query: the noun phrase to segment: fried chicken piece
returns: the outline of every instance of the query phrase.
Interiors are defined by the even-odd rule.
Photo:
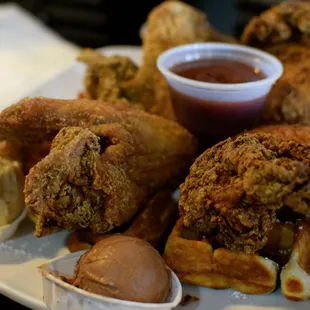
[[[90,99],[115,100],[120,99],[128,102],[140,108],[142,107],[145,111],[171,119],[175,119],[168,86],[164,78],[157,68],[156,61],[159,55],[164,51],[172,47],[189,43],[208,41],[218,41],[235,42],[232,38],[215,31],[208,22],[207,17],[204,13],[180,1],[166,1],[153,9],[149,15],[147,20],[146,27],[147,31],[143,37],[143,58],[142,65],[138,71],[131,61],[125,57],[106,57],[90,50],[84,51],[78,60],[85,62],[88,68],[85,80],[86,91],[83,96]]]
[[[73,232],[67,240],[67,246],[70,252],[74,252],[82,250],[89,249],[90,247],[113,233],[122,233],[125,235],[139,238],[148,242],[155,248],[159,250],[170,233],[177,219],[178,211],[176,202],[172,196],[172,189],[168,188],[165,188],[160,190],[148,201],[142,211],[134,217],[134,219],[127,229],[122,227],[110,233],[98,235],[94,235],[88,230],[81,230]]]
[[[135,121],[135,118],[142,116],[142,121],[150,116],[142,112],[141,113],[130,108],[128,104],[124,102],[119,102],[111,103],[100,101],[81,99],[71,100],[53,99],[41,97],[35,98],[26,98],[21,100],[17,103],[8,107],[0,113],[0,139],[9,141],[15,144],[37,144],[44,143],[53,139],[61,128],[65,127],[76,126],[87,128],[96,125],[108,123],[131,123]],[[155,120],[162,120],[159,117]]]
[[[294,141],[300,143],[309,145],[310,143],[310,126],[298,125],[269,125],[265,126],[261,126],[254,129],[249,132],[254,133],[269,133],[274,135],[284,140],[291,141],[289,140]]]
[[[1,142],[0,140],[0,157],[4,159],[6,159],[13,162],[22,169],[23,153],[22,155],[21,145],[19,144],[13,144],[6,140],[2,140]]]
[[[50,150],[51,145],[51,141],[46,141],[41,143],[35,144],[23,144],[21,148],[21,151],[23,155],[22,158],[22,162],[24,174],[27,175],[32,167],[35,165],[46,156],[47,156]]]
[[[55,138],[53,142],[50,154],[32,168],[26,179],[25,188],[26,202],[32,212],[38,216],[36,231],[37,236],[52,233],[60,228],[69,230],[89,227],[95,234],[107,232],[130,221],[139,209],[156,189],[160,188],[171,176],[173,177],[184,164],[172,166],[171,160],[177,157],[169,158],[167,150],[163,150],[167,157],[166,159],[154,158],[154,153],[147,149],[143,150],[147,145],[140,145],[141,139],[133,137],[122,126],[106,125],[101,125],[90,129],[75,127],[63,128]]]
[[[139,209],[150,197],[170,179],[178,176],[191,162],[196,150],[196,141],[186,130],[176,123],[138,110],[131,109],[125,104],[109,104],[97,101],[81,100],[62,100],[42,98],[26,99],[0,113],[0,135],[12,140],[33,143],[38,143],[54,136],[61,130],[53,141],[50,154],[31,169],[26,181],[25,188],[26,201],[31,211],[38,216],[37,225],[37,235],[41,236],[60,229],[74,229],[90,227],[94,233],[103,233],[130,221]]]
[[[179,205],[180,211],[184,218],[184,225],[209,237],[216,236],[219,242],[234,251],[244,251],[248,253],[253,253],[263,248],[268,239],[268,234],[273,227],[276,219],[276,211],[285,206],[291,208],[296,212],[310,215],[309,201],[310,195],[310,146],[290,140],[284,140],[274,134],[257,133],[241,135],[234,140],[228,139],[207,150],[195,161],[185,182],[181,187],[181,195]]]
[[[215,32],[208,22],[207,17],[204,13],[180,1],[166,1],[161,4],[152,10],[148,17],[146,25],[147,30],[143,40],[143,60],[142,65],[134,78],[124,84],[124,91],[128,99],[132,102],[139,102],[144,106],[146,111],[171,119],[175,118],[168,86],[164,78],[158,70],[156,66],[156,61],[159,55],[164,51],[168,49],[179,45],[197,42],[210,41],[225,41],[230,39]]]
[[[129,227],[124,233],[126,235],[139,238],[144,240],[151,244],[154,247],[158,249],[161,247],[162,243],[169,235],[177,219],[178,215],[177,203],[173,198],[171,189],[164,189],[156,193],[147,204],[143,210],[137,215]]]
[[[285,2],[268,10],[259,16],[252,19],[245,29],[241,39],[242,43],[258,47],[263,49],[277,56],[282,62],[284,66],[284,74],[273,87],[267,99],[266,105],[261,118],[261,123],[283,123],[294,124],[298,123],[308,125],[310,124],[310,95],[308,89],[310,81],[310,2]]]
[[[107,57],[90,49],[84,49],[81,53],[78,58],[79,61],[84,62],[87,66],[87,70],[84,81],[85,87],[84,99],[93,99],[106,101],[127,100],[125,97],[121,86],[122,82],[133,79],[138,69],[137,65],[132,62],[129,58],[120,56],[113,56]]]

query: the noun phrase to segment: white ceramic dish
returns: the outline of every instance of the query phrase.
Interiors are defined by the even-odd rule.
[[[56,234],[38,239],[33,236],[34,226],[30,220],[25,220],[21,225],[14,239],[8,241],[4,243],[0,243],[0,293],[34,310],[47,310],[46,306],[43,300],[43,292],[41,276],[36,268],[57,256],[69,253],[65,246],[65,240],[68,234],[65,232]],[[285,299],[281,294],[279,290],[267,296],[253,296],[241,294],[232,290],[214,290],[202,287],[184,286],[183,287],[184,294],[190,294],[199,298],[201,300],[184,307],[180,306],[175,309],[180,310],[310,310],[310,301],[302,302],[291,302]],[[83,66],[75,65],[74,66],[46,84],[36,91],[30,94],[32,96],[44,96],[71,98],[75,96],[82,86],[83,70]],[[130,57],[138,63],[140,62],[141,52],[139,48],[121,47],[114,48],[102,49],[108,54],[117,54],[126,55]]]
[[[171,286],[171,294],[168,301],[165,303],[156,304],[148,303],[141,303],[121,300],[105,297],[90,293],[75,287],[59,279],[59,275],[63,275],[71,277],[74,273],[74,269],[81,255],[85,253],[84,251],[68,254],[54,259],[39,267],[41,273],[43,278],[43,285],[44,299],[50,310],[95,310],[99,309],[104,310],[146,310],[151,309],[170,310],[180,303],[182,295],[182,286],[176,275],[172,271]]]

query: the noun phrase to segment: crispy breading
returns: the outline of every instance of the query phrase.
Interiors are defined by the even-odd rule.
[[[85,99],[93,99],[106,101],[127,100],[124,95],[122,88],[122,82],[133,79],[138,69],[137,65],[127,57],[117,56],[105,56],[90,49],[86,49],[81,52],[78,58],[79,61],[83,62],[87,65],[87,69],[84,81],[85,87],[85,94],[84,92]]]
[[[300,2],[293,2],[287,1],[262,13],[259,17],[254,17],[246,27],[241,38],[242,43],[262,48],[278,57],[284,65],[284,73],[272,89],[268,97],[261,119],[261,123],[284,123],[293,124],[298,123],[308,125],[310,124],[310,97],[308,87],[310,80],[310,61],[310,3],[306,1]]]
[[[263,133],[241,135],[234,140],[228,139],[205,151],[194,163],[190,169],[189,175],[181,186],[180,211],[184,216],[184,225],[207,236],[214,235],[220,243],[232,250],[243,251],[251,253],[263,248],[267,241],[269,232],[273,227],[276,217],[275,211],[285,206],[292,208],[297,213],[310,214],[309,200],[310,196],[310,146],[290,140],[286,140],[274,135]]]
[[[261,126],[254,129],[249,132],[254,133],[269,133],[274,135],[280,138],[285,140],[289,140],[304,144],[310,144],[310,126],[298,125],[269,125],[265,126]]]
[[[178,213],[177,204],[172,195],[173,192],[171,187],[165,187],[157,192],[146,204],[141,211],[137,214],[129,225],[129,227],[122,227],[118,230],[112,232],[115,233],[122,233],[125,235],[139,238],[148,242],[156,249],[160,250],[170,233],[177,219]],[[93,245],[111,234],[110,232],[105,234],[94,235],[88,230],[79,230],[71,234],[67,241],[67,246],[70,252],[75,252],[81,250],[89,249]]]
[[[144,240],[151,244],[154,247],[158,249],[162,244],[163,240],[166,240],[172,229],[178,217],[178,211],[176,202],[173,198],[171,189],[162,189],[151,198],[144,208],[135,218],[129,227],[124,233],[126,235],[139,238]]]
[[[130,221],[139,209],[152,195],[169,181],[183,172],[191,162],[196,150],[196,142],[192,135],[176,123],[138,110],[130,109],[127,104],[109,104],[98,101],[80,100],[62,100],[41,98],[25,99],[0,113],[0,135],[12,140],[30,143],[39,143],[55,136],[49,155],[32,168],[26,179],[25,192],[27,203],[32,212],[38,216],[37,225],[37,235],[40,236],[61,229],[77,229],[89,226],[94,233],[103,233]]]
[[[85,80],[86,94],[87,98],[94,99],[110,99],[114,100],[119,99],[126,100],[132,104],[143,107],[145,111],[171,119],[175,118],[168,86],[164,78],[157,68],[156,61],[159,55],[164,51],[172,47],[184,44],[207,41],[235,41],[229,37],[216,32],[208,22],[207,17],[203,12],[196,9],[191,6],[180,1],[165,1],[153,9],[148,16],[146,24],[146,32],[143,38],[143,55],[142,64],[136,74],[134,70],[129,70],[130,73],[135,73],[123,77],[123,74],[119,75],[119,68],[132,68],[128,65],[129,61],[126,57],[111,58],[102,56],[98,53],[87,51],[78,58],[88,65],[87,75]]]

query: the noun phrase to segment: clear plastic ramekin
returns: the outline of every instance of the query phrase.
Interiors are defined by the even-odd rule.
[[[279,79],[283,73],[283,67],[281,63],[277,58],[266,52],[253,48],[236,44],[216,43],[196,43],[181,46],[170,49],[162,53],[157,60],[157,67],[166,79],[171,90],[175,113],[179,122],[195,133],[206,135],[217,136],[221,135],[228,136],[237,133],[254,125],[261,111],[272,86]],[[256,81],[234,84],[211,83],[198,81],[182,77],[171,71],[174,65],[206,58],[209,59],[221,59],[241,62],[258,69],[266,76],[262,79]],[[193,104],[193,99],[200,101],[200,104]],[[178,100],[181,94],[183,100]]]

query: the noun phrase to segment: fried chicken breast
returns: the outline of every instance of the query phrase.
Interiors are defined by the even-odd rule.
[[[248,133],[233,139],[228,139],[205,151],[194,163],[190,169],[190,173],[181,187],[181,195],[179,203],[180,212],[184,219],[184,226],[208,237],[215,236],[219,243],[234,251],[244,251],[248,253],[253,253],[263,248],[268,239],[268,234],[273,227],[276,219],[276,211],[285,206],[291,208],[296,212],[310,215],[310,206],[309,202],[310,196],[310,145],[287,139],[275,134],[261,133]]]

